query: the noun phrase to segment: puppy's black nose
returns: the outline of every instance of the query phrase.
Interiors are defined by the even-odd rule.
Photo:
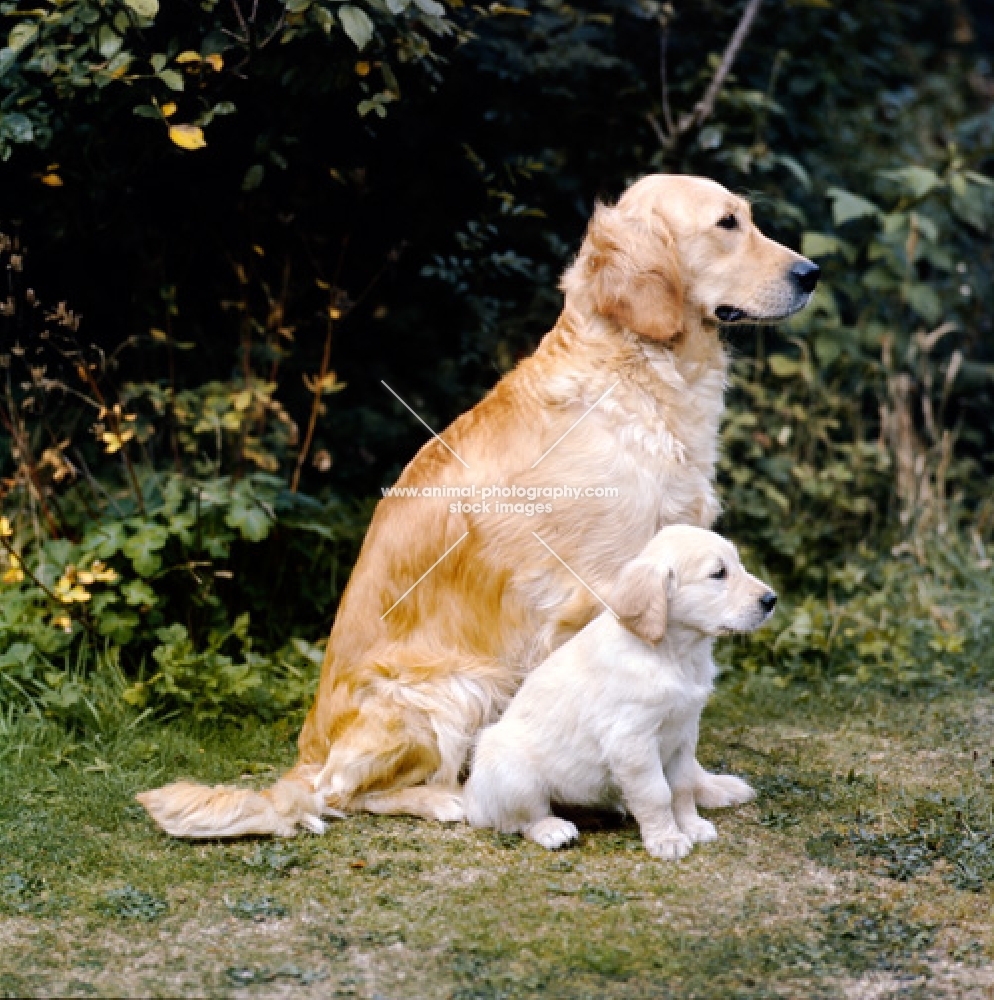
[[[809,260],[801,260],[794,264],[790,273],[792,278],[800,290],[806,294],[812,293],[817,285],[820,275],[820,267]]]
[[[759,599],[760,607],[768,614],[772,612],[777,602],[777,596],[773,591],[769,591]]]

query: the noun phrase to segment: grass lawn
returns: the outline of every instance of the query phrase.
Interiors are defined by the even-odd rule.
[[[992,768],[990,736],[994,697],[966,688],[901,700],[880,693],[848,698],[724,685],[707,712],[701,740],[702,761],[748,777],[761,792],[754,804],[713,814],[721,838],[678,863],[656,863],[643,852],[633,823],[585,817],[580,846],[555,855],[513,837],[398,818],[356,817],[334,823],[325,837],[198,843],[174,842],[155,830],[132,798],[135,792],[181,775],[212,781],[264,782],[292,761],[295,724],[209,731],[147,722],[100,736],[73,736],[61,728],[28,720],[7,722],[0,739],[0,995],[9,996],[453,997],[854,997],[991,997],[994,993]]]

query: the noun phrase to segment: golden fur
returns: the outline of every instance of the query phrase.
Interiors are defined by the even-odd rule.
[[[614,207],[598,206],[575,262],[563,276],[564,311],[533,355],[502,379],[482,401],[441,434],[461,462],[436,439],[427,443],[404,470],[396,486],[549,486],[618,487],[620,496],[559,499],[541,514],[450,512],[450,497],[389,496],[379,503],[331,631],[316,698],[300,734],[298,765],[266,792],[179,783],[138,796],[160,827],[176,836],[198,837],[290,832],[297,824],[319,831],[327,811],[403,812],[441,820],[462,819],[459,780],[477,730],[497,718],[527,672],[593,618],[602,606],[592,594],[608,594],[622,567],[663,525],[685,523],[709,527],[720,509],[713,487],[726,368],[717,315],[773,320],[788,315],[808,302],[790,269],[811,264],[754,228],[748,204],[712,181],[693,177],[652,175],[631,186]],[[717,776],[706,776],[697,798],[703,805],[728,805],[737,800]],[[451,546],[455,547],[411,592],[399,600]],[[718,225],[734,214],[736,226]]]

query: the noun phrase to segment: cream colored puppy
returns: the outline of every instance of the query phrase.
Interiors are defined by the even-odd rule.
[[[663,528],[623,570],[605,611],[545,660],[526,679],[499,722],[480,733],[464,798],[467,819],[472,825],[519,833],[547,848],[560,848],[579,836],[574,824],[551,814],[551,803],[625,809],[635,815],[648,853],[663,860],[683,858],[695,843],[713,841],[717,835],[713,824],[697,814],[694,792],[700,776],[695,757],[700,717],[716,676],[711,647],[715,636],[757,629],[771,616],[777,598],[767,585],[745,572],[734,546],[721,536],[700,528],[680,525]],[[754,793],[742,779],[724,776],[738,801],[747,801]]]

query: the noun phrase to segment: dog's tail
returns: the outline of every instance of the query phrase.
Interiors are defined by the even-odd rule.
[[[222,785],[211,787],[183,781],[138,794],[136,798],[148,812],[156,824],[171,836],[191,839],[226,838],[254,835],[294,836],[299,826],[321,835],[327,827],[322,817],[344,815],[327,807],[324,795],[315,791],[305,776],[291,771],[269,788],[259,791]]]

